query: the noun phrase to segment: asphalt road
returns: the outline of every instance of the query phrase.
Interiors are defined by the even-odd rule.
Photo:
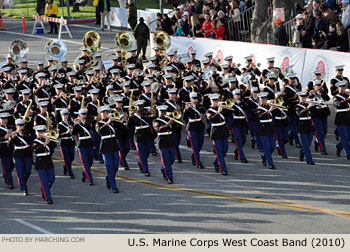
[[[226,159],[229,175],[225,176],[215,172],[212,164],[214,160],[211,143],[206,135],[201,157],[206,169],[201,170],[192,166],[190,160],[191,150],[185,147],[184,132],[182,139],[182,152],[184,164],[175,163],[173,167],[175,179],[173,185],[168,185],[160,173],[161,163],[159,156],[149,158],[151,177],[145,177],[138,171],[136,151],[131,151],[127,157],[131,170],[125,171],[122,167],[116,176],[120,194],[113,194],[106,189],[104,177],[106,173],[104,165],[95,162],[93,168],[95,186],[89,186],[80,182],[82,167],[77,154],[73,170],[77,178],[73,180],[62,175],[62,159],[57,149],[54,158],[56,173],[56,180],[52,190],[54,205],[48,205],[41,198],[39,178],[34,170],[28,184],[30,196],[25,196],[19,191],[17,183],[14,190],[8,190],[2,180],[0,184],[0,218],[1,234],[20,233],[249,233],[281,233],[285,234],[304,233],[350,233],[350,161],[346,160],[343,152],[341,159],[335,156],[334,117],[334,110],[329,120],[329,133],[326,140],[329,155],[323,156],[311,149],[316,166],[308,166],[297,158],[299,150],[294,146],[287,145],[288,160],[282,159],[275,152],[273,156],[277,169],[273,171],[262,166],[259,152],[250,148],[250,137],[244,149],[249,163],[244,165],[234,159],[232,142]],[[4,25],[7,31],[0,31],[0,56],[8,53],[8,44],[15,39],[23,39],[27,41],[30,49],[29,59],[31,63],[47,57],[44,47],[49,35],[38,36],[22,35],[20,21],[5,18]],[[72,61],[78,55],[82,37],[88,30],[97,28],[93,25],[70,25],[73,39],[68,39],[63,35],[69,51],[67,58]],[[115,32],[101,32],[103,48],[113,48]],[[103,55],[104,59],[112,52],[107,50]],[[27,30],[32,30],[32,24],[27,23]]]

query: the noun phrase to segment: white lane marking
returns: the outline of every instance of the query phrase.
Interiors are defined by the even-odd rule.
[[[184,145],[179,145],[179,148],[182,149],[186,150],[190,152],[192,152],[192,148],[190,148]],[[205,150],[201,150],[200,153],[200,154],[209,155],[214,154],[211,152],[209,152]]]
[[[69,26],[72,26],[84,28],[94,30],[98,30],[102,29],[100,27],[100,25],[96,25],[95,27],[86,25],[78,24],[69,24]]]
[[[24,225],[40,232],[46,234],[53,234],[53,233],[48,231],[48,230],[42,228],[28,222],[21,219],[16,219],[14,220]]]

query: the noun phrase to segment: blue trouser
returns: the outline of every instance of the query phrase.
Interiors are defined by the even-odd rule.
[[[151,153],[155,153],[156,152],[156,148],[155,145],[154,140],[152,140],[151,145],[150,151]]]
[[[40,181],[42,190],[45,200],[52,200],[51,195],[50,189],[52,186],[55,180],[55,174],[54,169],[49,169],[51,170],[38,170],[39,179]]]
[[[285,147],[285,143],[289,142],[288,141],[288,126],[284,127],[281,127],[275,126],[276,140],[277,138],[278,147],[280,151],[282,156],[288,155],[286,153]]]
[[[300,142],[298,134],[297,119],[298,119],[296,115],[294,114],[288,114],[289,125],[290,135],[295,141],[296,144],[300,144]]]
[[[300,133],[301,143],[302,141],[302,147],[300,151],[300,153],[306,156],[306,161],[309,162],[307,163],[312,162],[312,157],[310,149],[310,145],[312,144],[313,137],[313,133]]]
[[[258,136],[259,122],[255,121],[251,121],[250,123],[250,127],[252,138],[253,139],[255,140],[257,147],[258,151],[259,150],[263,149],[262,143],[259,134]]]
[[[323,126],[324,134],[324,136],[326,136],[328,132],[328,117],[323,117],[321,118],[320,118],[322,122]]]
[[[338,125],[337,128],[338,134],[339,132],[340,140],[341,140],[340,143],[337,144],[337,148],[340,150],[342,150],[344,147],[345,154],[347,158],[350,157],[350,125]]]
[[[74,145],[72,146],[60,146],[61,154],[63,158],[65,165],[65,167],[69,176],[74,175],[72,169],[72,162],[74,161],[75,155],[75,147]]]
[[[324,121],[323,122],[322,118],[316,117],[314,118],[312,118],[314,128],[315,128],[316,137],[316,141],[320,147],[321,151],[325,151],[326,149],[325,141],[324,138],[325,134]]]
[[[152,141],[146,142],[145,143],[139,142],[135,142],[135,144],[139,157],[139,161],[143,170],[143,172],[147,172],[149,171],[147,158],[148,159],[151,148],[154,143],[153,139]]]
[[[228,150],[228,139],[226,138],[224,139],[222,139],[212,140],[213,145],[215,150],[216,156],[216,158],[214,162],[216,166],[219,166],[221,172],[227,172],[227,169],[225,161],[225,157]]]
[[[269,166],[275,165],[273,163],[272,156],[271,156],[275,148],[276,143],[276,139],[274,135],[272,136],[260,136],[262,142],[264,153],[264,155],[267,161]]]
[[[117,189],[116,178],[116,173],[118,172],[119,164],[119,159],[118,152],[113,152],[111,153],[102,153],[102,155],[104,162],[106,166],[107,172],[108,182],[109,180],[112,189],[115,190]]]
[[[130,150],[129,138],[124,138],[126,139],[117,139],[117,143],[118,143],[120,149],[119,151],[119,155],[121,163],[124,168],[129,166],[126,160],[126,157]]]
[[[232,128],[233,134],[235,139],[236,149],[237,153],[238,151],[238,156],[240,160],[245,159],[244,150],[243,152],[243,147],[246,141],[246,137],[247,129],[246,127],[242,127],[240,128]]]
[[[27,186],[27,182],[31,174],[32,164],[33,157],[31,156],[27,156],[29,157],[19,158],[14,158],[15,167],[16,167],[18,183],[19,183],[21,191],[26,191],[28,190]]]
[[[131,147],[135,148],[136,147],[134,141],[134,133],[135,135],[134,130],[133,128],[129,128],[128,130],[129,138],[129,145],[131,149]]]
[[[173,133],[172,134],[175,147],[176,153],[176,160],[182,160],[182,159],[179,147],[181,139],[181,130],[177,131],[173,131]]]
[[[101,153],[99,152],[101,139],[100,135],[95,131],[92,131],[92,133],[94,144],[94,155],[99,158],[97,159],[100,161],[104,160],[103,159]]]
[[[162,162],[162,168],[161,168],[166,178],[166,179],[170,179],[173,180],[172,164],[173,164],[175,160],[175,156],[176,152],[175,148],[161,148],[159,149],[160,153]]]
[[[8,185],[14,186],[13,185],[13,183],[12,170],[14,166],[13,161],[11,157],[3,156],[0,157],[3,169],[3,175],[5,179],[5,183]]]
[[[190,130],[189,129],[188,134],[190,140],[193,152],[192,156],[191,154],[191,159],[194,160],[197,166],[202,165],[200,158],[200,151],[202,148],[204,140],[204,130],[198,131]]]
[[[92,183],[93,183],[93,179],[91,171],[92,163],[93,165],[94,156],[95,152],[93,147],[89,147],[87,148],[78,148],[78,152],[83,165],[84,170],[82,175],[84,179],[86,177],[87,177],[89,182]]]

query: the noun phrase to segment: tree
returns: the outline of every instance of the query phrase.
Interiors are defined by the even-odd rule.
[[[255,6],[252,18],[251,29],[251,38],[252,42],[257,43],[272,43],[274,40],[274,32],[275,27],[274,20],[266,20],[268,8],[271,0],[255,0]],[[273,0],[273,8],[284,8],[286,22],[296,15],[296,10],[295,5],[299,3],[299,7],[304,5],[304,0]]]

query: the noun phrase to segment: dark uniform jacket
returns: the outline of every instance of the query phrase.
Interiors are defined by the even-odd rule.
[[[304,103],[298,103],[295,108],[296,114],[299,118],[299,125],[298,129],[299,133],[303,134],[304,133],[313,133],[314,130],[311,119],[311,111],[305,108],[310,104]]]
[[[92,135],[92,126],[90,122],[86,121],[85,123],[80,122],[73,127],[73,135],[77,135],[78,137],[78,148],[89,148],[94,146]]]
[[[275,133],[272,117],[272,115],[268,110],[270,107],[267,105],[262,106],[264,107],[260,106],[255,110],[257,112],[255,112],[259,120],[259,130],[258,132],[259,136],[273,136]]]
[[[56,146],[56,143],[52,141],[49,142],[48,145],[44,146],[45,140],[45,138],[41,138],[39,139],[35,139],[33,145],[33,151],[36,155],[35,170],[49,170],[54,169],[54,166],[52,160],[51,155],[53,155],[53,150]]]
[[[203,121],[203,116],[201,115],[205,114],[205,109],[199,105],[200,106],[197,105],[195,109],[193,106],[191,106],[186,110],[185,111],[183,115],[183,119],[187,122],[186,130],[200,131],[205,129],[205,124]]]
[[[289,124],[288,120],[288,116],[286,112],[281,109],[278,108],[272,111],[274,121],[274,125],[281,128],[283,127],[287,127]]]
[[[152,125],[149,120],[149,118],[143,115],[141,116],[137,114],[134,114],[134,115],[130,117],[127,124],[127,128],[129,129],[133,129],[135,133],[134,138],[135,142],[145,143],[151,141],[153,141],[154,137],[155,137],[153,132],[152,131]]]
[[[334,123],[336,124],[334,125],[350,125],[350,115],[349,102],[347,99],[350,97],[346,94],[338,94],[332,99],[334,99],[334,103],[336,114]]]
[[[22,158],[30,156],[32,156],[32,150],[31,148],[32,140],[31,136],[27,135],[19,136],[18,134],[13,138],[12,138],[9,144],[14,149],[13,156],[13,157],[18,158]]]
[[[156,141],[158,148],[162,149],[165,148],[172,148],[174,147],[174,143],[172,134],[172,125],[173,125],[177,124],[175,123],[174,123],[171,125],[168,125],[169,119],[167,118],[156,118],[153,122],[153,126],[156,131],[157,131],[157,139]]]
[[[67,133],[70,127],[69,123],[64,121],[62,121],[57,125],[57,129],[59,136],[60,142],[60,146],[75,146],[75,142],[72,136],[72,133]]]
[[[0,124],[0,156],[3,156],[10,157],[11,155],[9,148],[9,145],[8,138],[5,138],[5,134],[6,136],[8,132],[8,130],[7,126],[3,125],[2,127]]]
[[[245,110],[249,109],[248,108],[247,105],[243,102],[239,103],[241,104],[233,104],[232,109],[234,110],[229,110],[232,115],[233,119],[232,127],[235,128],[240,128],[247,127],[247,124]]]
[[[116,140],[116,131],[114,123],[115,122],[107,123],[108,120],[100,120],[96,125],[96,131],[100,134],[101,138],[100,148],[100,152],[105,154],[106,153],[111,153],[119,151],[119,147]]]
[[[222,113],[217,113],[218,111],[218,107],[212,107],[207,110],[207,118],[210,123],[210,138],[213,140],[217,140],[224,139],[228,138],[229,134],[228,127],[225,121],[225,117],[223,113],[224,111],[220,112]]]

